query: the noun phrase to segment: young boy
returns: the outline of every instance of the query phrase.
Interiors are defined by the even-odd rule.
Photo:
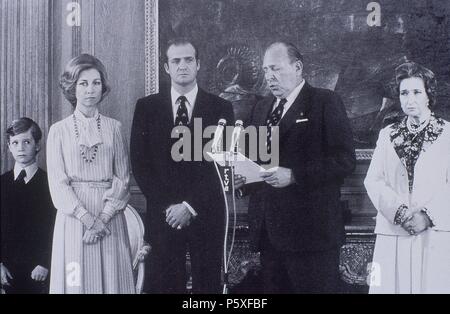
[[[42,133],[38,125],[32,120],[28,118],[21,118],[14,121],[6,131],[8,146],[11,153],[15,160],[14,169],[1,175],[1,249],[0,253],[1,269],[1,284],[6,293],[48,293],[48,279],[50,264],[52,236],[55,214],[48,187],[47,174],[37,166],[36,157],[40,149],[40,141],[42,137]]]

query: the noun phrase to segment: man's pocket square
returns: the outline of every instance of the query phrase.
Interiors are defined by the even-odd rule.
[[[297,118],[296,123],[300,123],[309,121],[310,120],[306,118],[304,119],[298,119]]]

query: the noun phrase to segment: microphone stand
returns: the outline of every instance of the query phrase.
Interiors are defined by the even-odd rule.
[[[236,206],[234,188],[234,163],[235,151],[231,152],[222,152],[225,164],[225,169],[227,168],[231,169],[231,182],[232,208],[234,215],[234,219],[232,236],[230,249],[227,255],[228,239],[228,232],[230,223],[229,218],[229,206],[225,188],[224,183],[217,163],[214,159],[214,164],[220,181],[224,199],[225,207],[225,232],[223,244],[223,267],[224,271],[223,280],[223,294],[228,294],[229,278],[228,268],[230,263],[232,252],[234,246],[235,238],[235,232],[237,219],[236,212]],[[212,148],[212,153],[220,153],[216,146]]]

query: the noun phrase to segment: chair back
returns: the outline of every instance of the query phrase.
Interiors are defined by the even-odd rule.
[[[139,252],[144,245],[144,236],[145,230],[144,225],[140,216],[136,210],[128,204],[124,211],[125,218],[126,220],[129,239],[130,243],[130,247],[133,264],[133,272],[136,285],[136,293],[140,294],[142,291],[144,280],[145,267],[145,263],[139,260],[138,256]]]

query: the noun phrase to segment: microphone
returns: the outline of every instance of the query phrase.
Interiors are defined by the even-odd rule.
[[[220,119],[218,122],[218,124],[215,132],[214,135],[212,146],[212,153],[216,153],[222,151],[221,142],[223,135],[224,128],[226,124],[226,120],[224,119]]]
[[[230,145],[229,152],[235,152],[235,148],[237,147],[241,133],[243,130],[243,121],[241,120],[237,120],[235,123],[235,127],[232,134],[231,144]]]

